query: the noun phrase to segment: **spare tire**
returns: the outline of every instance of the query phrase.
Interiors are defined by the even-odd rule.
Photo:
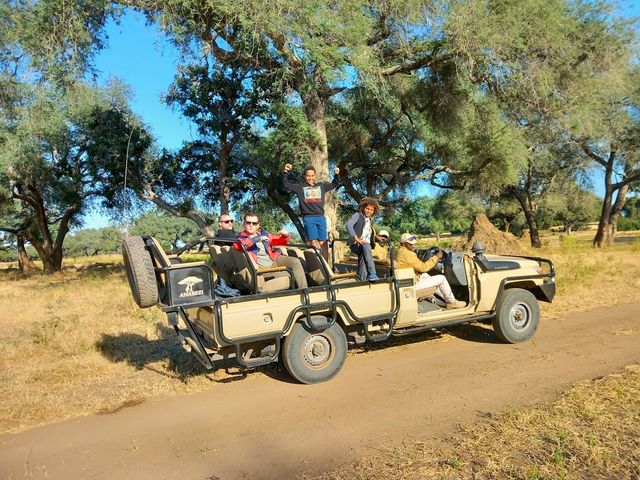
[[[144,239],[140,236],[133,236],[124,239],[122,247],[123,257],[128,280],[132,294],[137,305],[141,308],[147,308],[156,305],[159,299],[159,296],[154,267],[150,254],[145,245]]]

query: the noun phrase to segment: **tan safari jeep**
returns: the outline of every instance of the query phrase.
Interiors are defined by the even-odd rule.
[[[491,322],[498,337],[509,344],[528,340],[536,331],[540,317],[539,301],[551,302],[555,294],[555,267],[550,260],[534,257],[484,255],[484,246],[477,242],[470,255],[457,252],[446,252],[440,268],[451,285],[456,297],[468,305],[463,309],[448,310],[434,290],[415,291],[414,272],[410,268],[395,269],[393,263],[378,265],[379,281],[357,281],[355,263],[332,261],[332,268],[317,251],[300,244],[280,247],[283,254],[298,257],[306,270],[309,288],[295,290],[291,273],[284,267],[259,269],[245,250],[237,251],[227,246],[210,245],[211,265],[202,262],[182,263],[179,258],[167,256],[157,241],[149,236],[133,236],[124,240],[123,253],[129,283],[136,302],[142,309],[156,305],[166,313],[168,324],[174,328],[184,348],[195,355],[207,369],[214,369],[221,360],[232,358],[242,367],[251,368],[282,360],[289,373],[298,381],[309,384],[328,380],[341,371],[349,345],[384,341],[390,338],[461,323]],[[241,294],[227,297],[220,284],[237,288]]]

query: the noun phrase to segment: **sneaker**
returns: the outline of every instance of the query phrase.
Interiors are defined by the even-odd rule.
[[[455,301],[446,304],[448,310],[449,309],[453,309],[464,308],[466,305],[466,303],[458,300],[453,300]]]
[[[379,280],[379,277],[375,274],[370,274],[367,276],[367,280],[370,281],[375,281]]]

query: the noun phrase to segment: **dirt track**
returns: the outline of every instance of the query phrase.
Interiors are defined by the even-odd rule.
[[[149,402],[108,415],[97,415],[0,437],[0,478],[5,479],[194,479],[209,480],[290,478],[304,471],[323,471],[359,456],[374,452],[377,446],[399,444],[406,439],[427,440],[507,405],[524,404],[557,394],[576,381],[604,375],[624,365],[640,362],[640,302],[575,314],[562,320],[543,321],[532,343],[513,345],[498,344],[492,331],[474,325],[449,330],[456,338],[447,342],[434,342],[419,334],[407,343],[349,356],[343,371],[331,382],[310,387],[291,383],[286,375],[273,378],[258,374],[214,388],[209,392]]]

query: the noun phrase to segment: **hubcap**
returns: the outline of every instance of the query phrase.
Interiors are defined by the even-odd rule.
[[[514,329],[518,330],[522,330],[528,325],[531,315],[529,307],[523,303],[519,303],[514,305],[511,309],[509,314],[509,318],[510,322]]]
[[[305,362],[312,368],[317,368],[322,366],[329,361],[332,354],[332,347],[331,343],[327,337],[320,335],[311,335],[305,342],[303,348],[303,357]]]

